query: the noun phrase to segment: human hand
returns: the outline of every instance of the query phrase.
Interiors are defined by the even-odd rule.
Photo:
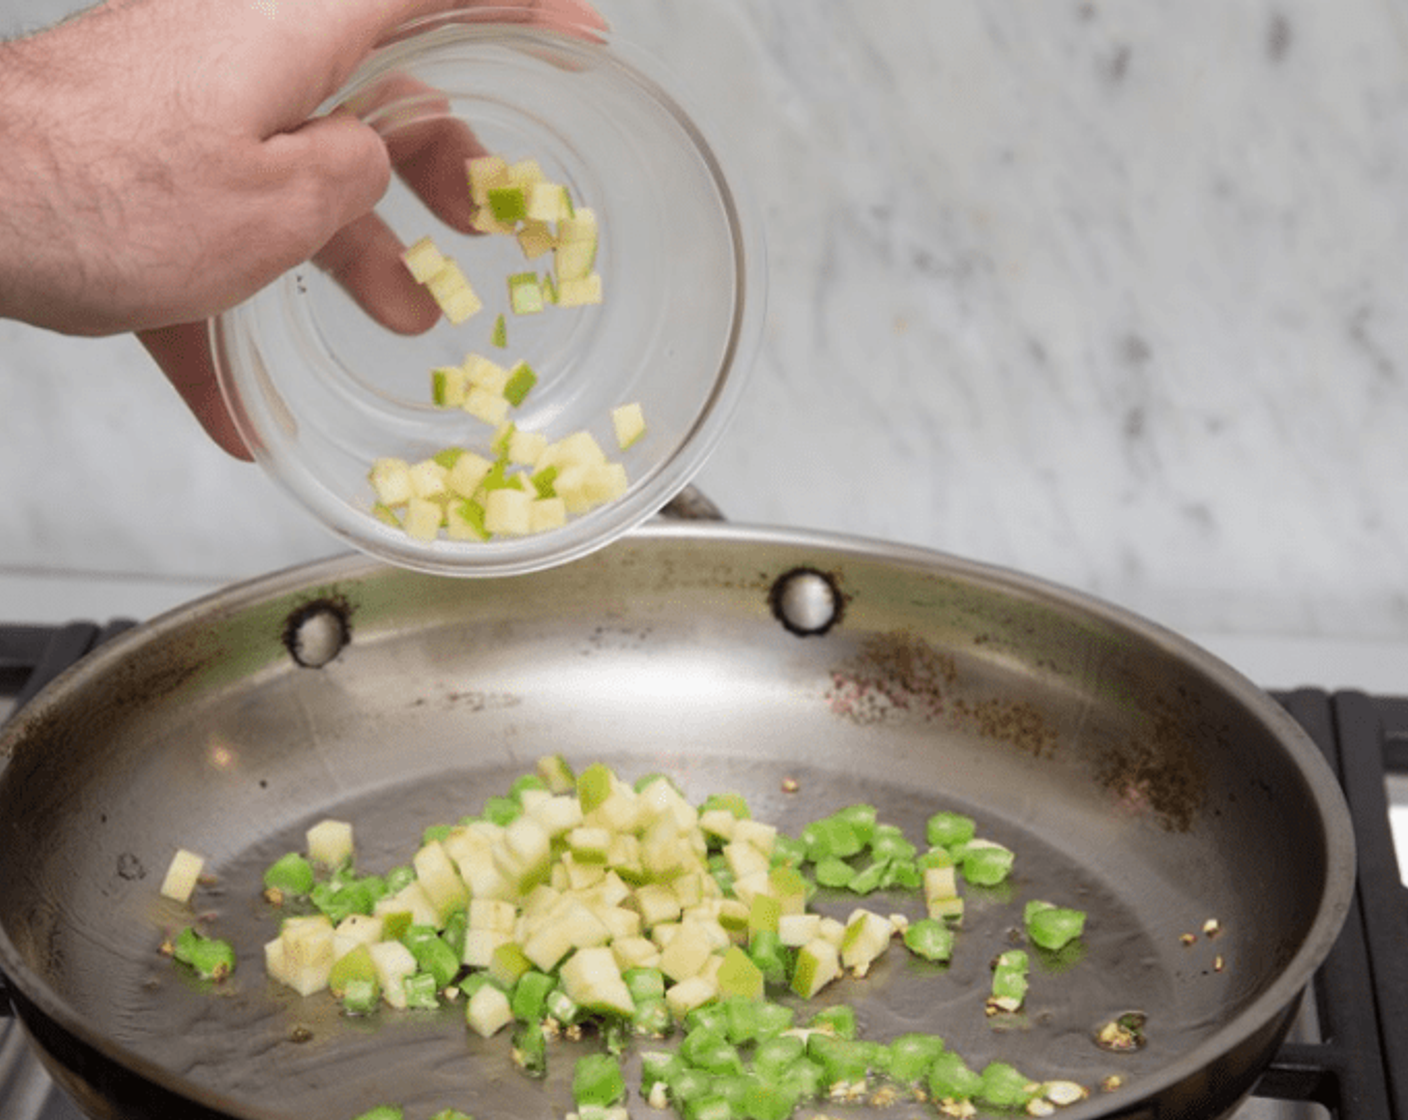
[[[8,154],[0,169],[0,314],[66,333],[98,336],[133,329],[206,430],[232,456],[250,458],[216,387],[204,320],[238,303],[299,262],[312,258],[351,290],[386,326],[409,333],[432,325],[437,309],[396,271],[399,246],[370,211],[387,187],[393,166],[453,226],[468,222],[436,187],[477,148],[468,133],[413,136],[390,151],[373,130],[345,110],[311,119],[378,42],[406,19],[466,5],[465,0],[207,0],[112,0],[92,11],[38,35],[0,46],[0,144]],[[582,0],[518,0],[509,4],[527,20],[569,29],[604,28],[603,20]]]

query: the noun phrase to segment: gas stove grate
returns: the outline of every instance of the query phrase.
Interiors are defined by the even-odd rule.
[[[1408,699],[1304,688],[1275,697],[1317,743],[1341,781],[1353,819],[1358,851],[1358,890],[1343,932],[1308,992],[1318,1039],[1286,1042],[1255,1087],[1254,1102],[1297,1102],[1322,1106],[1337,1120],[1408,1120],[1408,1033],[1398,1020],[1408,1014],[1408,889],[1403,886],[1388,817],[1387,775],[1408,775]],[[0,700],[10,700],[9,711],[18,708],[67,667],[133,623],[116,619],[105,626],[79,621],[62,626],[0,626]],[[60,1095],[35,1087],[36,1070],[15,1073],[17,1032],[6,1033],[0,1020],[0,1114],[18,1120],[76,1120],[77,1114]]]
[[[1386,775],[1408,773],[1408,699],[1376,698],[1360,693],[1302,689],[1276,697],[1317,743],[1340,779],[1351,813],[1356,837],[1358,868],[1355,902],[1336,945],[1315,978],[1311,993],[1322,1039],[1317,1043],[1287,1042],[1255,1090],[1260,1097],[1318,1102],[1344,1120],[1408,1119],[1408,1031],[1394,1025],[1408,1010],[1408,892],[1403,885],[1389,821]]]

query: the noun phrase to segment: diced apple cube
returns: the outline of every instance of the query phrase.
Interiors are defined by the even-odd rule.
[[[414,496],[426,499],[433,499],[445,494],[447,469],[433,459],[426,459],[417,462],[410,467],[411,486]]]
[[[506,169],[508,181],[512,184],[525,189],[535,183],[543,181],[545,176],[537,160],[530,157],[509,164]]]
[[[453,259],[445,258],[439,269],[425,281],[425,286],[435,300],[443,309],[447,300],[459,291],[471,290],[467,279],[457,263]]]
[[[495,862],[499,869],[521,894],[529,890],[546,879],[549,871],[551,852],[551,837],[541,824],[527,816],[520,816],[505,827],[501,844],[494,848]]]
[[[799,948],[819,936],[821,915],[814,913],[792,915],[781,915],[778,920],[778,929],[779,941],[785,946]]]
[[[535,465],[539,470],[549,466],[565,467],[569,465],[603,463],[607,461],[607,456],[595,438],[589,431],[582,429],[551,443]]]
[[[927,904],[958,897],[955,867],[951,865],[942,867],[930,867],[925,869],[923,877],[923,888]]]
[[[714,942],[706,928],[697,921],[687,919],[681,921],[677,930],[662,949],[660,968],[672,980],[679,981],[699,973],[714,950]]]
[[[593,1011],[603,1011],[629,1016],[634,1010],[634,1003],[610,947],[601,946],[581,949],[574,953],[562,966],[560,974],[566,994],[581,1006]]]
[[[761,872],[765,874],[770,870],[770,862],[768,856],[749,843],[732,840],[724,845],[722,853],[730,870],[736,879],[746,878]]]
[[[510,406],[508,401],[504,398],[501,392],[496,393],[477,385],[470,388],[463,406],[465,411],[488,424],[496,427],[505,421]]]
[[[488,1038],[513,1021],[514,1016],[507,995],[493,984],[485,983],[476,988],[466,1007],[466,1021],[469,1027],[482,1037]]]
[[[625,495],[629,487],[629,479],[623,463],[609,462],[588,467],[586,482],[586,492],[589,499],[595,505],[603,504],[617,499]]]
[[[378,900],[373,907],[374,914],[383,916],[398,913],[410,913],[412,924],[425,925],[436,925],[440,919],[435,907],[419,883],[413,880],[396,893]]]
[[[472,929],[486,929],[508,934],[513,932],[518,909],[510,901],[499,899],[472,898],[468,907],[468,927]]]
[[[536,384],[538,379],[537,374],[527,362],[519,360],[509,372],[509,377],[503,389],[503,396],[515,407],[520,406]]]
[[[587,512],[592,508],[593,503],[589,495],[588,473],[591,468],[588,464],[572,463],[559,469],[554,482],[554,489],[557,497],[562,501],[567,512],[575,515]]]
[[[444,366],[431,369],[431,395],[432,403],[439,407],[454,408],[462,406],[468,386],[468,379],[463,366]]]
[[[488,968],[492,962],[494,952],[503,945],[513,942],[513,933],[490,929],[468,928],[465,933],[462,961],[465,965],[476,968]]]
[[[598,227],[595,212],[588,208],[579,208],[569,217],[559,220],[557,227],[557,245],[554,251],[554,268],[559,282],[583,278],[591,272],[594,265],[599,238]]]
[[[819,919],[817,930],[817,938],[828,941],[839,949],[844,939],[846,925],[839,920],[823,914]]]
[[[894,928],[889,919],[864,909],[858,909],[852,913],[848,921],[841,947],[841,962],[844,967],[853,971],[857,976],[864,976],[871,963],[888,949]]]
[[[465,541],[470,540],[485,541],[491,536],[484,524],[484,513],[482,505],[469,499],[451,500],[445,509],[445,526],[447,535],[451,540]]]
[[[471,198],[477,204],[482,206],[488,204],[488,190],[509,184],[508,164],[504,158],[497,155],[491,154],[466,160],[466,169]]]
[[[659,949],[650,939],[641,936],[616,938],[611,942],[611,949],[619,967],[623,970],[636,967],[657,967],[660,955]]]
[[[639,440],[646,430],[646,426],[642,406],[638,401],[618,406],[613,410],[611,416],[614,431],[619,449],[625,450]]]
[[[539,181],[528,185],[526,200],[526,212],[528,217],[535,221],[546,223],[554,223],[569,219],[573,211],[569,190],[562,184],[545,181]]]
[[[469,353],[465,359],[462,367],[471,386],[478,386],[496,394],[502,394],[509,377],[508,369],[488,358],[477,353]]]
[[[405,988],[405,980],[417,971],[417,963],[409,948],[399,941],[382,941],[370,945],[369,949],[384,999],[391,1007],[404,1008],[408,1005]]]
[[[590,272],[585,276],[577,278],[559,278],[555,302],[557,306],[566,308],[600,304],[603,302],[603,288],[600,273]]]
[[[369,473],[369,480],[378,501],[388,506],[397,506],[405,504],[413,494],[410,472],[410,464],[402,459],[394,457],[383,457],[375,460]]]
[[[542,311],[546,303],[537,274],[532,271],[509,275],[507,282],[510,307],[517,314],[534,314]]]
[[[304,835],[309,859],[326,867],[335,867],[350,859],[354,851],[353,828],[349,822],[332,819],[326,819],[310,827]]]
[[[635,892],[636,904],[646,928],[651,928],[662,923],[679,920],[682,910],[681,902],[673,890],[666,884],[644,884]]]
[[[569,896],[565,904],[556,914],[553,920],[562,923],[570,932],[573,947],[578,949],[601,946],[609,943],[611,936],[611,927],[596,913],[584,903],[574,897]]]
[[[419,283],[424,284],[443,268],[446,260],[429,235],[421,238],[403,251],[402,259],[414,279]]]
[[[204,867],[204,858],[185,849],[178,849],[169,865],[160,889],[161,896],[182,903],[188,902],[193,894]]]
[[[539,922],[533,929],[524,942],[522,948],[525,955],[541,971],[552,971],[573,949],[573,933],[560,924],[545,922]]]
[[[541,824],[551,837],[555,838],[580,825],[582,821],[582,814],[580,804],[576,797],[569,794],[557,795],[546,794],[541,800],[529,807],[525,806],[525,812]],[[604,862],[605,854],[603,847],[601,862]]]
[[[465,908],[469,901],[469,893],[454,863],[441,842],[437,840],[431,840],[416,853],[412,861],[418,882],[437,915],[437,925],[443,924],[446,918],[454,912]]]
[[[548,447],[547,437],[541,433],[515,429],[509,441],[508,454],[511,462],[518,465],[533,465]]]
[[[642,919],[639,914],[624,907],[600,906],[593,911],[609,930],[611,944],[616,940],[639,936],[642,931]],[[602,868],[597,868],[604,875],[606,871]]]
[[[443,312],[451,323],[457,325],[462,323],[480,311],[483,305],[476,293],[466,283],[464,287],[457,289],[441,302]],[[582,302],[593,302],[587,298]],[[598,298],[595,302],[600,302],[598,293]]]
[[[701,975],[697,975],[673,984],[667,989],[665,997],[667,1006],[676,1020],[683,1021],[689,1012],[715,999],[719,995],[717,984],[714,979]]]
[[[526,216],[526,198],[524,189],[516,184],[490,188],[488,192],[487,203],[495,221],[501,225],[514,226],[518,221]]]
[[[445,508],[437,502],[413,495],[408,501],[403,527],[407,535],[415,539],[427,541],[432,540],[437,536],[444,519]]]
[[[485,525],[489,532],[511,536],[521,536],[529,534],[532,530],[531,507],[534,501],[526,491],[509,487],[489,491],[484,501]]]
[[[285,982],[300,994],[305,996],[325,988],[334,962],[334,930],[332,924],[324,915],[288,918],[281,928],[279,940],[282,944],[283,965],[286,971]]]
[[[558,868],[562,870],[566,889],[576,892],[585,892],[605,881],[606,869],[603,863],[585,862],[579,859],[569,850],[563,853],[559,862],[555,868],[555,875]]]
[[[739,819],[734,827],[732,840],[748,843],[765,855],[771,855],[775,846],[777,831],[776,826],[753,819]]]
[[[530,194],[529,209],[529,218],[518,231],[517,238],[525,259],[534,260],[552,251],[556,243],[556,237],[546,221],[534,217],[532,211],[532,203]]]
[[[493,462],[487,458],[474,452],[466,451],[455,460],[454,466],[446,473],[444,481],[448,488],[455,493],[467,498],[472,497],[487,476],[493,468]]]
[[[369,945],[382,939],[384,920],[379,916],[360,914],[351,914],[338,923],[334,931],[334,960],[340,959],[358,945],[365,944]]]
[[[791,989],[803,999],[810,999],[823,987],[841,974],[840,958],[837,946],[830,941],[817,938],[802,946],[798,951],[791,980]]]
[[[515,225],[497,221],[487,203],[481,205],[475,212],[470,220],[470,227],[477,232],[484,234],[500,234],[507,235],[515,233]]]

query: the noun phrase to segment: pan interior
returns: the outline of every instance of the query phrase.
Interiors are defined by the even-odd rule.
[[[816,1001],[853,1004],[869,1037],[934,1031],[975,1066],[1003,1058],[1033,1077],[1135,1083],[1157,1078],[1264,1001],[1309,937],[1332,870],[1314,778],[1281,744],[1283,732],[1198,662],[1020,583],[849,553],[783,546],[722,549],[701,565],[696,543],[661,535],[556,573],[472,585],[358,566],[312,583],[261,589],[257,601],[171,623],[122,661],[146,703],[117,702],[110,673],[79,680],[75,703],[40,707],[22,723],[0,786],[0,823],[11,855],[0,868],[0,916],[8,973],[41,987],[60,1017],[122,1056],[166,1073],[238,1114],[340,1118],[390,1100],[417,1116],[451,1104],[474,1115],[541,1118],[570,1108],[566,1059],[541,1083],[515,1072],[504,1035],[481,1041],[465,1029],[462,1012],[383,1012],[372,1021],[340,1017],[327,994],[301,999],[263,979],[261,945],[276,933],[277,916],[258,895],[261,870],[328,815],[354,823],[361,867],[379,871],[409,861],[424,828],[472,814],[546,753],[613,764],[624,777],[669,773],[694,801],[725,790],[743,793],[756,815],[795,835],[812,818],[864,801],[922,846],[926,817],[942,808],[974,815],[980,833],[1018,853],[1010,884],[988,892],[972,888],[952,965],[938,968],[893,949],[862,979],[844,978]],[[164,935],[191,916],[156,898],[160,875],[177,845],[203,852],[219,881],[198,896],[210,930],[233,941],[242,965],[218,990],[189,980],[157,951]],[[992,957],[1020,941],[1021,905],[1031,897],[1078,907],[1090,915],[1081,950],[1058,958],[1035,953],[1026,1014],[994,1020],[983,1013]],[[773,619],[768,595],[775,578],[804,562],[834,575],[847,603],[841,622],[821,636],[798,637]],[[281,620],[319,597],[349,612],[353,641],[322,669],[301,668],[283,651]],[[1097,1026],[1130,1009],[1148,1015],[1146,1047],[1116,1055],[1092,1043]],[[856,905],[919,917],[916,897],[820,893],[817,907],[842,918]],[[590,1044],[560,1042],[564,1056]]]

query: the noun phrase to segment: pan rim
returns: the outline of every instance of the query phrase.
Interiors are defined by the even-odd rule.
[[[955,576],[1077,610],[1189,664],[1226,693],[1280,742],[1305,780],[1307,794],[1315,806],[1325,861],[1317,909],[1298,946],[1278,975],[1232,1019],[1170,1063],[1142,1076],[1118,1096],[1095,1097],[1060,1110],[1070,1120],[1130,1112],[1264,1035],[1289,1014],[1334,945],[1355,902],[1357,886],[1354,829],[1340,783],[1314,741],[1272,697],[1234,667],[1179,633],[1114,603],[1041,577],[927,548],[826,531],[713,522],[683,523],[656,519],[580,563],[607,562],[616,551],[659,543],[694,547],[758,545],[825,553],[830,557],[901,565]],[[213,613],[231,614],[262,600],[311,588],[357,584],[379,575],[417,579],[446,579],[392,568],[380,561],[354,552],[341,553],[242,581],[190,601],[123,632],[59,675],[0,731],[0,783],[25,732],[83,682]],[[0,974],[15,996],[107,1060],[170,1092],[218,1113],[250,1120],[282,1120],[287,1114],[241,1103],[148,1060],[93,1028],[24,961],[0,921]]]

